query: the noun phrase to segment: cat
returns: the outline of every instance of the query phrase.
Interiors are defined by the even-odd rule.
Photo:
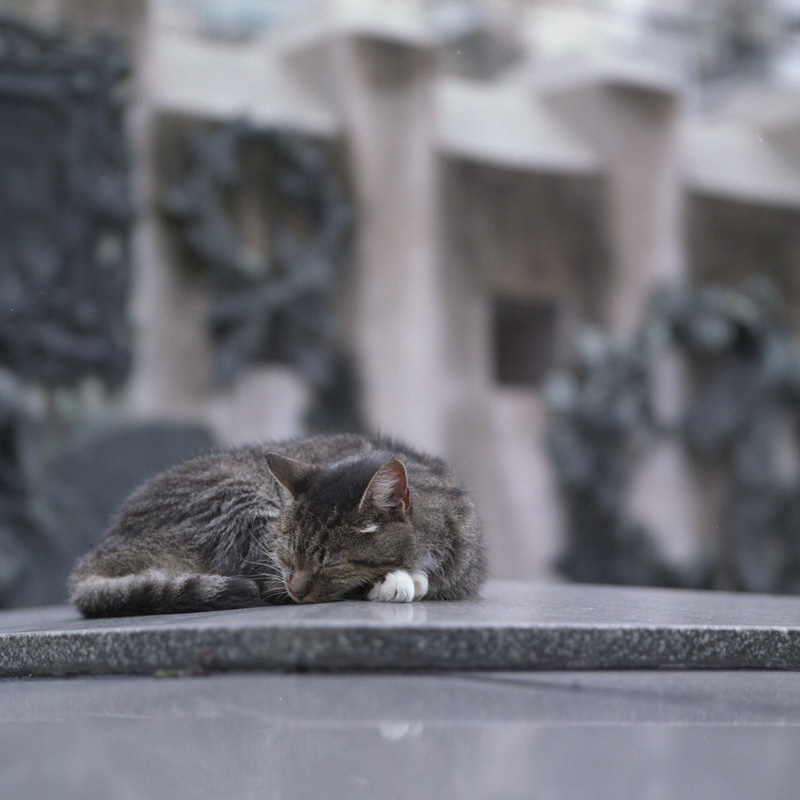
[[[350,598],[402,603],[420,599],[453,600],[475,597],[485,579],[487,568],[481,526],[472,500],[445,462],[387,438],[339,434],[212,452],[171,468],[144,483],[118,509],[105,533],[76,564],[69,578],[70,599],[86,618],[233,609],[267,604],[323,602]]]

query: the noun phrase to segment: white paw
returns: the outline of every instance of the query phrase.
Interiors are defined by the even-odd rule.
[[[425,573],[418,571],[411,571],[410,576],[413,582],[414,590],[414,600],[418,600],[425,596],[428,590],[428,579]]]
[[[367,595],[368,599],[374,601],[406,603],[413,601],[415,594],[415,585],[411,575],[403,570],[397,570],[387,574],[383,579],[375,584]]]

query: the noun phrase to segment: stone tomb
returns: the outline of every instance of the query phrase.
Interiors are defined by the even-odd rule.
[[[167,675],[249,670],[272,671],[359,671],[693,669],[800,669],[800,598],[652,589],[549,585],[497,581],[488,583],[480,599],[470,602],[425,602],[403,605],[358,602],[258,608],[237,611],[85,621],[72,608],[64,606],[6,612],[0,615],[0,676],[36,676],[124,674]]]

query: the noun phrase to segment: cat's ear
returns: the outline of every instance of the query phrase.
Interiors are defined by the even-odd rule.
[[[294,498],[308,489],[316,472],[316,468],[312,465],[272,452],[266,454],[267,465],[275,479],[285,487]]]
[[[406,469],[403,463],[397,459],[392,459],[381,466],[372,477],[361,499],[359,509],[370,505],[381,512],[394,514],[401,518],[406,514],[411,504],[410,494]]]

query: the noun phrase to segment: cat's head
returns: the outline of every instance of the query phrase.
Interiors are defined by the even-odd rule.
[[[357,595],[393,570],[406,566],[415,545],[410,519],[412,512],[407,472],[403,463],[396,458],[382,463],[366,457],[348,460],[326,466],[312,465],[270,452],[266,460],[272,474],[291,496],[283,511],[277,527],[275,553],[289,595],[297,602],[324,602]]]

